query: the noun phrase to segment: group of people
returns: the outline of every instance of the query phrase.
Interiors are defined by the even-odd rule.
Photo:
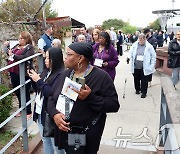
[[[158,41],[150,30],[151,29],[144,29],[144,32],[139,35],[138,36],[138,40],[134,43],[133,43],[131,48],[130,49],[129,54],[127,58],[127,62],[128,64],[131,59],[131,69],[134,79],[134,81],[135,93],[139,95],[141,92],[141,98],[146,98],[147,94],[148,84],[149,81],[151,87],[152,75],[155,71],[156,57],[156,49],[158,45]],[[168,62],[168,66],[166,67],[172,68],[172,81],[175,88],[176,90],[176,85],[177,85],[180,79],[180,31],[177,31],[175,37],[169,42],[168,49],[168,55],[169,53]]]
[[[80,30],[80,34],[77,36],[76,41],[77,42],[85,42],[90,44],[93,48],[93,59],[91,60],[91,64],[102,69],[108,73],[112,79],[114,81],[116,73],[116,66],[117,66],[119,62],[118,57],[118,53],[114,46],[114,43],[112,42],[110,33],[103,31],[102,32],[98,29],[94,29],[92,32],[92,36],[86,32],[86,28],[85,27],[81,27]]]
[[[87,33],[86,27],[81,27],[80,30],[80,34],[75,38],[75,42],[87,42],[91,44],[92,45],[96,44],[94,43],[99,43],[100,41],[100,35],[101,31],[98,29],[93,29],[92,34],[91,36],[89,33]],[[118,55],[122,56],[123,54],[122,46],[123,42],[124,39],[122,34],[120,33],[123,33],[119,30],[117,35],[115,31],[114,32],[114,27],[111,27],[110,30],[103,31],[108,33],[110,37],[110,42],[113,47],[117,46],[117,51]]]
[[[109,34],[105,32],[94,31],[94,46],[90,43],[88,37],[85,42],[76,42],[69,45],[66,52],[65,57],[63,57],[63,53],[60,47],[60,40],[52,38],[52,34],[53,30],[50,26],[45,28],[45,32],[38,41],[38,50],[43,54],[44,60],[44,71],[39,75],[34,68],[29,68],[26,61],[25,66],[26,80],[31,79],[30,83],[26,84],[26,102],[30,101],[30,87],[32,86],[36,93],[34,110],[33,111],[33,120],[37,122],[43,143],[44,153],[50,153],[65,154],[63,153],[71,154],[75,151],[83,151],[84,154],[96,154],[99,148],[101,138],[105,124],[106,118],[106,113],[118,111],[120,106],[117,93],[113,82],[115,77],[115,68],[119,62],[116,50],[111,43]],[[25,31],[20,33],[19,38],[19,44],[13,48],[8,50],[9,60],[9,65],[17,61],[33,55],[35,52],[32,37],[29,32]],[[79,133],[79,127],[80,129],[80,136],[83,131],[85,135],[86,146],[79,144],[74,141],[73,145],[69,144],[69,135],[73,133]],[[47,113],[49,114],[55,125],[53,136],[45,136],[44,131]],[[19,65],[13,67],[9,70],[13,87],[14,88],[20,84],[19,77]],[[63,92],[63,87],[67,84],[67,80],[71,83],[68,87],[71,94],[75,93],[76,98],[72,98]],[[31,105],[27,105],[27,121],[32,117]],[[19,105],[21,105],[20,89],[15,91],[19,101]],[[85,85],[81,85],[78,78],[83,78],[85,82]],[[79,88],[75,87],[77,83],[81,87]],[[21,113],[17,113],[17,117],[21,116]],[[33,63],[32,59],[29,63]]]
[[[82,151],[87,154],[97,154],[106,119],[106,113],[113,112],[117,112],[120,107],[116,90],[113,82],[116,75],[116,67],[119,63],[118,54],[122,55],[122,49],[123,37],[120,30],[117,36],[118,41],[112,40],[111,34],[114,30],[112,27],[111,32],[95,29],[92,31],[92,35],[88,34],[85,27],[80,28],[80,34],[75,40],[75,42],[69,45],[66,52],[65,58],[61,49],[61,41],[52,37],[53,30],[51,26],[47,26],[44,33],[38,41],[38,50],[43,54],[44,60],[44,71],[39,75],[34,68],[27,68],[27,62],[26,65],[26,80],[31,79],[30,83],[26,84],[26,102],[30,101],[30,91],[31,85],[35,90],[36,94],[35,105],[33,113],[33,120],[37,122],[43,143],[44,153],[50,153],[65,154],[63,153],[71,154],[75,151]],[[127,63],[131,62],[131,69],[134,79],[135,93],[139,95],[141,92],[141,98],[146,98],[147,94],[148,84],[152,79],[152,75],[155,71],[157,39],[154,37],[149,29],[145,29],[143,33],[137,35],[137,40],[135,41],[130,49],[127,59]],[[20,33],[19,38],[19,44],[8,50],[7,54],[9,55],[9,64],[33,55],[35,53],[31,34],[26,31]],[[176,85],[180,77],[180,32],[178,31],[175,38],[170,42],[168,50],[169,56],[173,59],[171,67],[173,69],[173,73],[172,77],[174,86]],[[49,114],[55,125],[53,136],[49,137],[43,135],[47,113]],[[20,84],[19,67],[18,65],[9,69],[12,84],[14,88]],[[86,144],[81,144],[75,142],[70,144],[69,139],[73,140],[71,134],[85,134],[85,138],[82,142],[86,141]],[[31,105],[27,105],[27,120],[32,117]],[[18,88],[15,92],[19,102],[19,107],[21,107],[21,100],[20,91]],[[78,81],[83,78],[84,84]],[[115,47],[115,42],[117,42],[117,51]],[[17,117],[21,116],[21,113],[17,113]],[[29,63],[34,63],[31,59]],[[81,87],[77,88],[77,84]]]

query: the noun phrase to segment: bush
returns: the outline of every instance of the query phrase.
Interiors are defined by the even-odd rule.
[[[10,116],[10,112],[12,108],[12,95],[9,95],[7,96],[1,100],[0,101],[0,123],[1,123],[5,120]],[[1,85],[0,83],[0,96],[1,96],[10,90],[9,88],[5,87],[5,85]]]

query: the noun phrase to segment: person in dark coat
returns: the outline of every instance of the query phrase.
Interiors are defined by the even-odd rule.
[[[36,122],[38,122],[39,131],[42,138],[44,151],[45,154],[54,154],[54,139],[49,137],[43,137],[43,130],[45,119],[45,112],[47,112],[47,101],[49,96],[52,92],[52,87],[55,83],[56,77],[57,79],[64,70],[64,67],[62,50],[58,47],[59,48],[52,47],[54,48],[49,48],[45,54],[46,57],[45,60],[46,69],[43,71],[41,75],[37,74],[32,68],[32,70],[28,70],[28,73],[30,77],[33,81],[33,87],[36,91],[36,97],[35,102],[36,102],[34,110],[33,119]],[[59,154],[63,154],[65,153],[64,150],[58,150],[58,148],[56,148],[56,153]]]
[[[164,40],[163,35],[163,31],[159,31],[159,32],[156,38],[157,40],[158,47],[163,47]]]
[[[174,32],[171,32],[171,34],[169,34],[170,41],[174,39]]]
[[[93,45],[93,56],[94,58],[93,65],[98,67],[105,71],[109,74],[113,81],[114,81],[116,73],[116,67],[118,64],[119,63],[118,56],[116,49],[111,45],[110,38],[109,34],[106,32],[101,32],[100,35],[100,43],[95,43],[97,44]]]
[[[122,56],[123,54],[122,46],[123,42],[123,37],[121,33],[123,32],[119,31],[119,34],[117,36],[117,49],[118,55]]]
[[[180,31],[177,31],[176,34],[176,38],[172,40],[169,44],[168,49],[169,59],[171,60],[168,60],[168,64],[169,62],[168,67],[171,68],[172,68],[172,81],[175,88],[175,85],[179,82],[180,78]]]
[[[68,134],[74,130],[73,128],[82,128],[86,135],[86,145],[84,149],[84,154],[97,154],[99,147],[102,134],[104,129],[106,118],[106,113],[113,112],[117,112],[120,106],[118,100],[118,96],[113,82],[109,75],[104,71],[89,64],[93,57],[93,51],[92,46],[88,43],[77,42],[69,45],[66,55],[65,60],[65,65],[68,69],[57,79],[57,83],[52,94],[48,100],[48,111],[51,116],[54,120],[56,124],[55,133],[55,144],[61,149],[65,149],[67,154],[71,154],[70,149],[72,149],[68,145]],[[75,91],[78,94],[77,99],[73,100],[65,95],[62,94],[62,90],[64,83],[65,78],[73,82],[73,81],[78,82],[79,77],[85,78],[85,89],[81,88],[80,91],[73,88],[71,90]],[[63,102],[67,103],[72,105],[71,109],[68,108],[69,114],[66,106]],[[98,119],[94,125],[91,123],[96,119]],[[62,106],[59,108],[56,106]]]
[[[146,30],[145,28],[143,33],[145,34],[147,40],[153,47],[156,52],[157,44],[157,39],[153,36],[153,32],[149,31],[151,30],[147,28]],[[152,77],[152,73],[151,75],[150,73],[148,81],[149,82],[149,86],[151,86]]]

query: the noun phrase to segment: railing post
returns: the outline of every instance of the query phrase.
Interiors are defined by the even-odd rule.
[[[38,58],[38,64],[39,70],[38,68],[38,73],[42,73],[44,68],[44,63],[43,65],[44,61],[43,63],[44,59],[43,61],[43,55],[39,55]]]
[[[0,85],[2,82],[2,72],[0,72]]]
[[[26,107],[26,94],[25,79],[25,62],[24,62],[20,64],[19,63],[19,68],[20,80],[20,84],[21,84],[25,85],[20,88],[21,98],[21,102],[18,103],[21,103],[21,107],[25,107],[24,108],[22,111],[22,127],[26,129],[25,130],[23,133],[23,145],[24,151],[28,151],[28,136],[27,127],[27,123],[26,114],[27,116]]]

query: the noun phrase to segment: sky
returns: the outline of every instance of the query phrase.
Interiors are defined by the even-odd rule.
[[[85,24],[87,28],[89,27],[93,27],[96,25],[102,25],[103,21],[110,19],[121,19],[126,22],[129,21],[131,25],[139,27],[145,27],[150,23],[156,20],[158,15],[152,14],[152,10],[153,11],[157,10],[172,9],[173,6],[171,0],[53,0],[52,7],[54,9],[58,11],[58,15],[59,17],[64,16],[69,16]],[[175,0],[174,7],[176,9],[179,7],[180,10],[180,0]]]

